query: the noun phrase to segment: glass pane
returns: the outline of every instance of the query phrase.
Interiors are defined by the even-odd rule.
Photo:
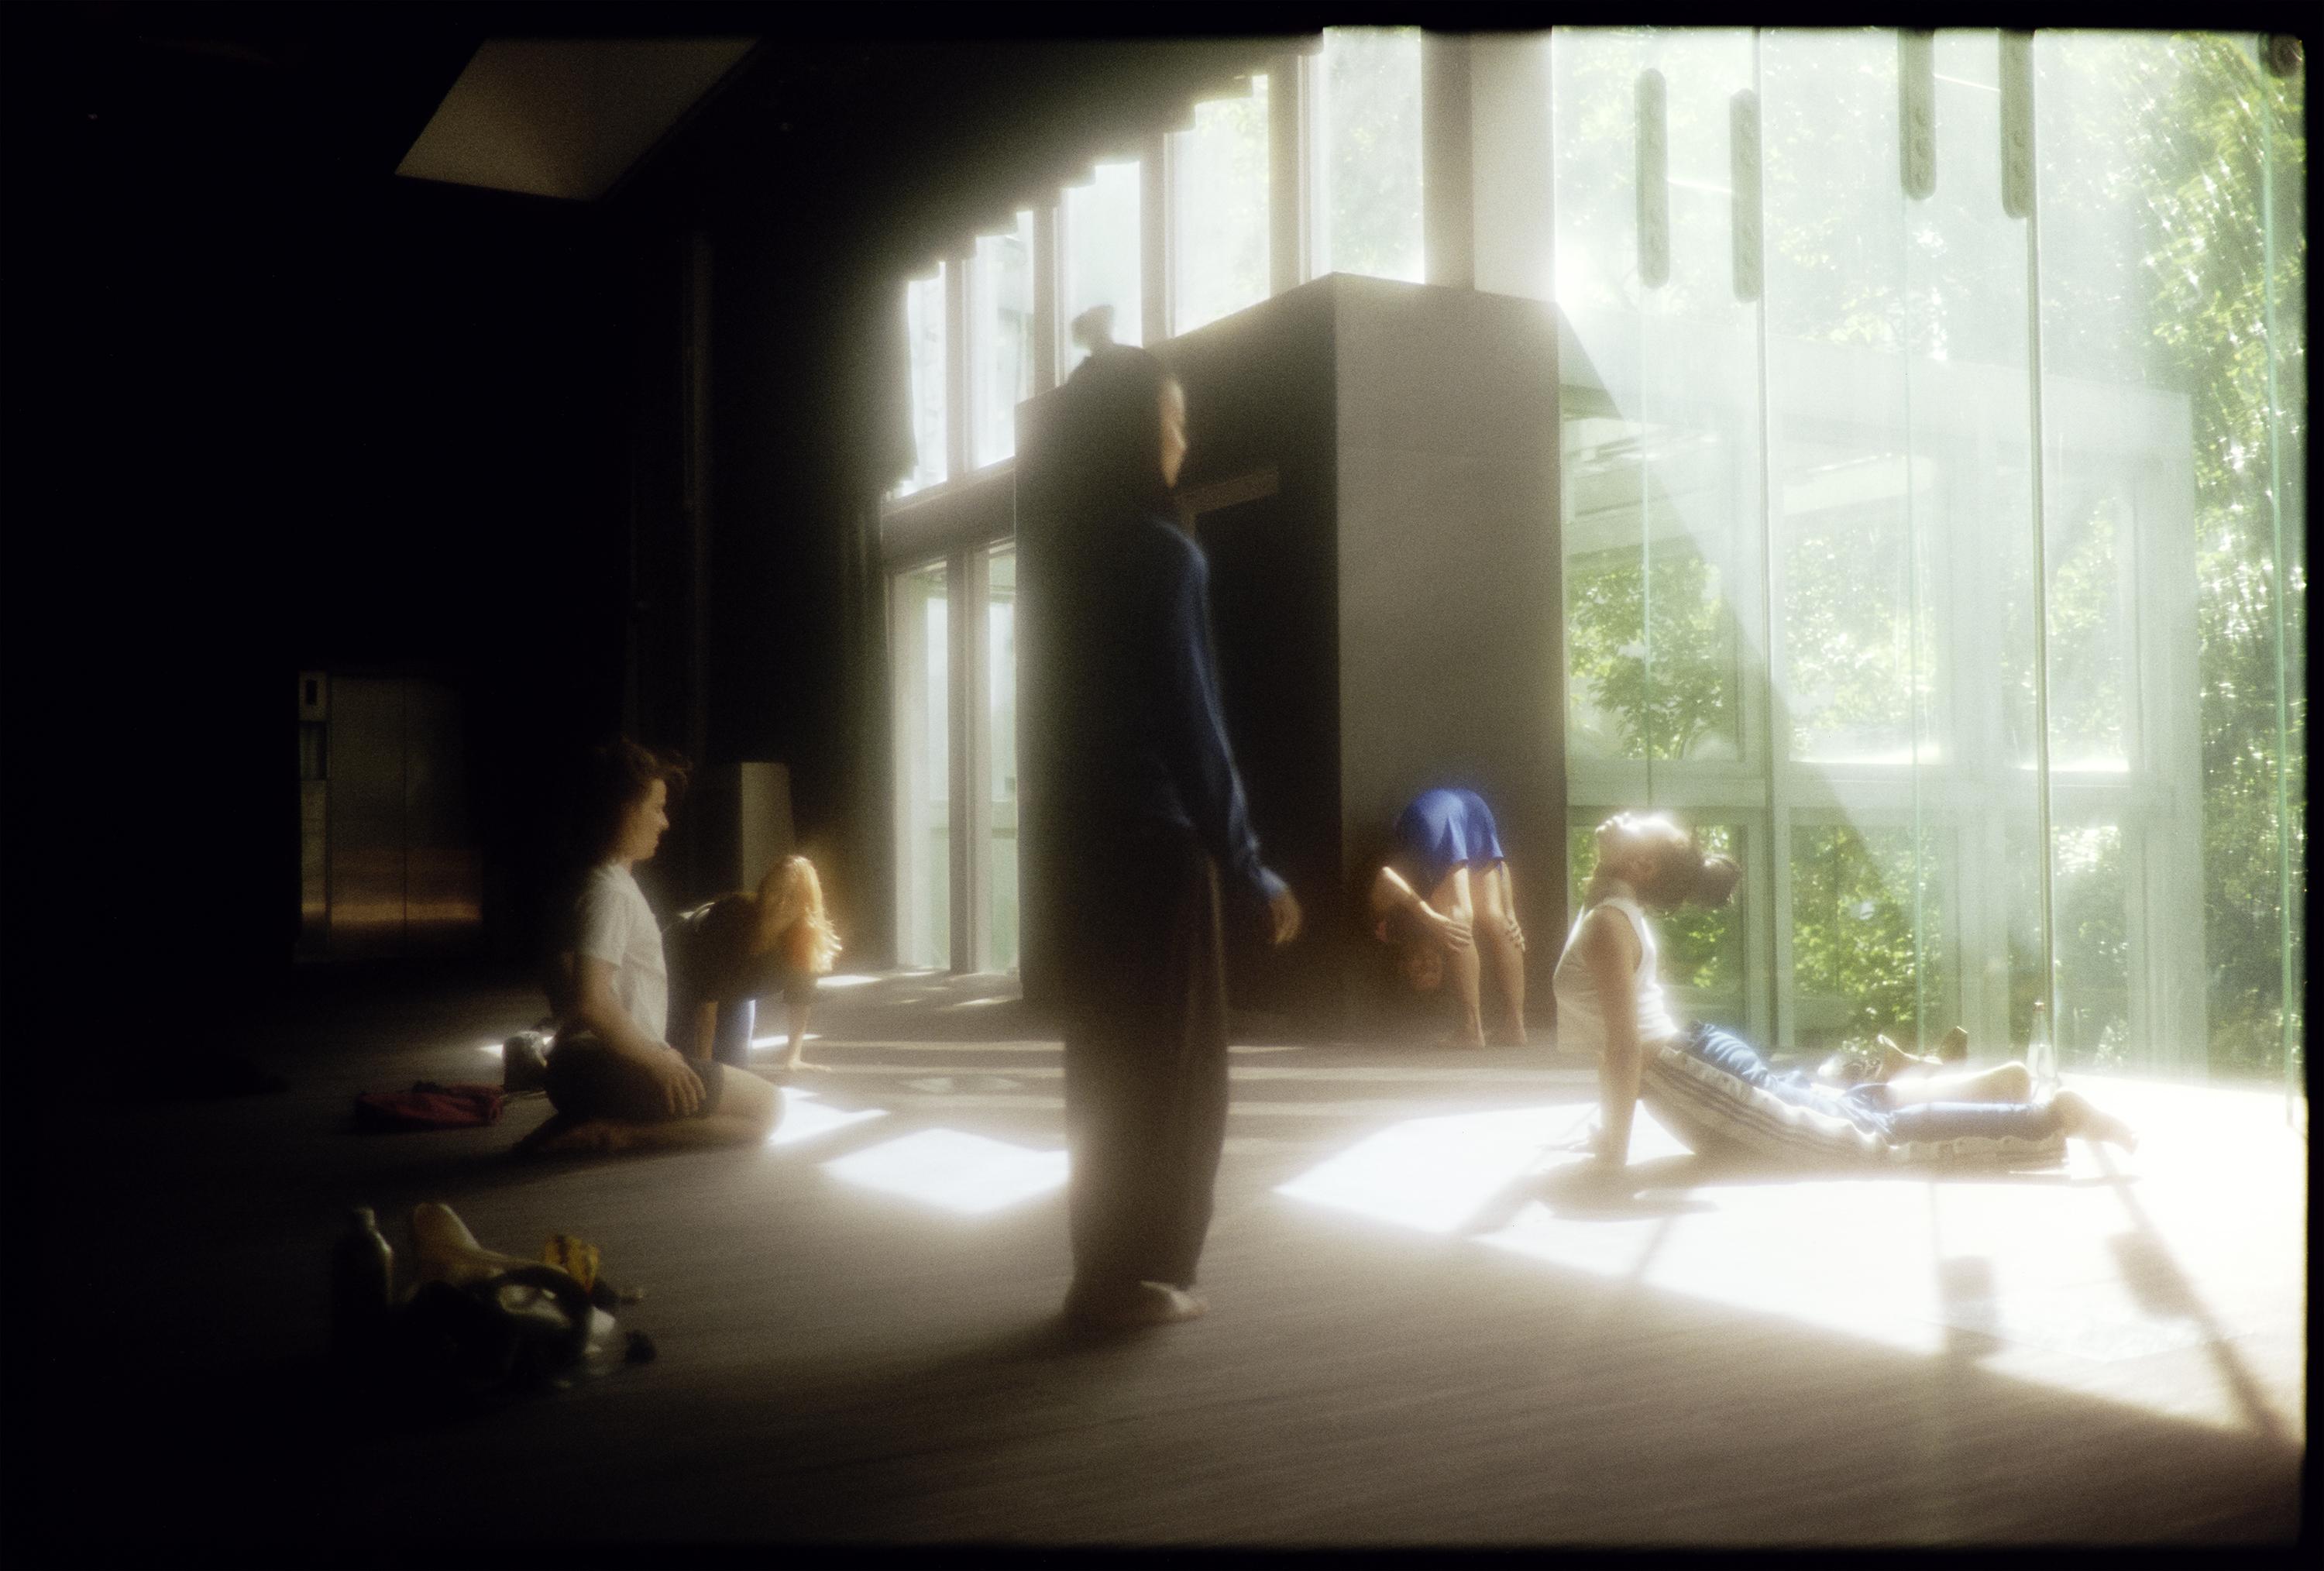
[[[972,421],[971,465],[977,468],[1013,456],[1015,410],[1032,390],[1033,213],[1019,211],[1013,233],[979,237],[969,277],[969,333]]]
[[[1188,331],[1267,298],[1269,285],[1268,143],[1268,78],[1254,76],[1247,96],[1196,105],[1193,129],[1172,135],[1174,333]]]
[[[1113,339],[1128,345],[1142,344],[1142,305],[1139,160],[1097,163],[1090,182],[1064,189],[1060,208],[1063,273],[1061,291],[1066,323],[1095,305],[1107,304],[1113,308]],[[1072,343],[1068,333],[1059,346],[1066,374],[1084,357],[1086,351]]]
[[[1019,912],[1014,578],[1016,553],[1013,546],[992,550],[988,567],[987,651],[990,691],[989,730],[991,822],[987,967],[998,972],[1015,968],[1019,954]]]
[[[1932,1042],[1953,1023],[1953,1011],[1946,1005],[1948,974],[1942,886],[1926,890],[1915,913],[1916,871],[1941,867],[1945,860],[1927,833],[1916,838],[1909,824],[1860,826],[1795,820],[1790,836],[1794,1044],[1812,1055],[1850,1041],[1869,1045],[1874,1034],[1886,1032],[1908,1049],[1917,1040]]]
[[[2305,390],[2299,319],[2286,322],[2273,279],[2304,271],[2305,229],[2268,224],[2273,193],[2300,189],[2304,169],[2270,187],[2269,158],[2303,163],[2304,143],[2271,134],[2279,113],[2300,123],[2300,81],[2269,78],[2249,35],[2042,32],[2036,38],[2050,713],[2061,1033],[2076,1014],[2069,888],[2092,887],[2109,923],[2118,880],[2127,904],[2121,963],[2129,1061],[2185,1070],[2282,1073],[2297,1009],[2298,972],[2285,964],[2299,930],[2305,791],[2295,646],[2285,635],[2304,617],[2304,582],[2276,548],[2277,504],[2292,494],[2283,460],[2304,449]],[[2111,1062],[2102,1027],[2091,1056]]]
[[[940,263],[932,278],[910,281],[906,287],[907,328],[910,352],[911,402],[917,461],[911,473],[896,489],[899,497],[942,482],[948,477],[945,395],[945,265]]]
[[[898,960],[904,966],[947,967],[951,962],[950,936],[949,657],[947,568],[941,562],[902,574],[896,578],[890,632],[893,664],[897,860]]]
[[[1420,282],[1424,278],[1421,133],[1421,37],[1420,29],[1325,28],[1318,84],[1321,102],[1316,118],[1324,143],[1314,167],[1314,272],[1355,273]]]

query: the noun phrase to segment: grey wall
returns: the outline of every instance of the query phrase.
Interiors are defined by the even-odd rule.
[[[1342,839],[1351,888],[1369,878],[1387,828],[1410,798],[1434,784],[1467,784],[1493,806],[1510,860],[1520,914],[1533,945],[1528,1012],[1548,1019],[1547,973],[1564,928],[1566,873],[1555,311],[1547,304],[1510,297],[1342,276],[1336,280],[1339,638]]]

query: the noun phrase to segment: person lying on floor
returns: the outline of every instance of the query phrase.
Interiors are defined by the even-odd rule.
[[[675,917],[663,936],[671,972],[675,1019],[692,1059],[748,1068],[759,999],[780,993],[788,1005],[788,1043],[778,1068],[785,1072],[822,1068],[801,1058],[819,976],[830,972],[840,944],[825,913],[819,876],[807,857],[793,855],[772,867],[756,890],[724,894]]]
[[[669,982],[660,928],[633,875],[633,865],[651,858],[669,824],[667,814],[673,786],[682,792],[687,772],[684,760],[658,753],[623,738],[595,751],[582,785],[581,843],[592,860],[569,918],[569,931],[570,973],[553,966],[549,985],[558,1027],[544,1070],[544,1088],[555,1114],[516,1148],[525,1154],[613,1151],[630,1149],[756,1141],[771,1131],[780,1108],[774,1086],[745,1069],[731,1070],[713,1058],[692,1062],[668,1042]]]
[[[1498,1045],[1525,1046],[1525,938],[1517,919],[1511,876],[1490,809],[1473,790],[1437,788],[1425,791],[1405,809],[1394,827],[1395,849],[1375,875],[1369,897],[1377,938],[1397,948],[1399,972],[1417,992],[1434,993],[1451,970],[1460,1020],[1448,1045],[1481,1048],[1487,1042],[1481,1021],[1480,948],[1489,950],[1505,1010],[1492,1040]]]
[[[2136,1147],[2131,1130],[2070,1090],[2037,1103],[2026,1067],[2015,1061],[1977,1073],[1896,1075],[1914,1064],[1896,1051],[1875,1077],[1842,1089],[1797,1071],[1774,1072],[1758,1051],[1730,1031],[1703,1024],[1683,1028],[1671,1014],[1656,976],[1657,943],[1646,908],[1671,910],[1690,901],[1713,907],[1728,900],[1741,874],[1735,862],[1703,853],[1694,838],[1666,818],[1624,813],[1599,826],[1599,864],[1554,975],[1560,1046],[1600,1058],[1600,1127],[1591,1147],[1602,1173],[1626,1167],[1635,1105],[1643,1099],[1669,1131],[1698,1152],[1721,1147],[1795,1160],[2052,1162],[2061,1160],[2067,1136]]]

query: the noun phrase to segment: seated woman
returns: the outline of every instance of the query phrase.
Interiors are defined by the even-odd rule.
[[[1643,1099],[1673,1133],[1698,1151],[1723,1146],[1794,1160],[2060,1161],[2068,1135],[2135,1148],[2130,1130],[2070,1090],[2036,1103],[2025,1066],[2014,1062],[1979,1072],[1891,1077],[1914,1061],[1893,1049],[1875,1077],[1843,1089],[1795,1071],[1774,1072],[1757,1050],[1728,1030],[1702,1024],[1683,1029],[1670,1013],[1656,977],[1656,941],[1644,908],[1672,910],[1689,900],[1714,907],[1728,899],[1740,876],[1736,863],[1704,855],[1692,837],[1665,818],[1621,814],[1598,828],[1599,864],[1554,976],[1561,1046],[1600,1057],[1600,1113],[1594,1154],[1604,1169],[1618,1171],[1626,1164],[1635,1106]]]
[[[518,1145],[521,1153],[600,1152],[646,1147],[755,1141],[772,1130],[780,1106],[773,1086],[748,1071],[730,1072],[713,1059],[694,1064],[667,1042],[668,977],[660,929],[633,875],[633,864],[650,858],[669,824],[667,810],[672,784],[683,790],[686,765],[623,739],[595,753],[583,788],[582,844],[593,859],[569,919],[570,971],[553,968],[549,992],[559,1026],[544,1071],[544,1088],[556,1114]]]
[[[1400,971],[1417,992],[1434,992],[1441,986],[1449,959],[1461,1020],[1452,1045],[1482,1047],[1486,1040],[1481,1025],[1479,943],[1489,950],[1506,1010],[1492,1041],[1500,1045],[1525,1045],[1525,937],[1516,917],[1512,882],[1490,809],[1473,790],[1441,788],[1425,790],[1403,811],[1395,827],[1396,849],[1376,875],[1369,896],[1378,939],[1397,946]]]
[[[779,992],[788,1003],[788,1043],[779,1070],[818,1069],[801,1057],[818,977],[829,972],[840,945],[826,915],[818,874],[807,857],[793,855],[769,871],[757,891],[729,893],[680,914],[663,933],[673,978],[674,1017],[679,1023],[690,1058],[747,1068],[758,1000]]]

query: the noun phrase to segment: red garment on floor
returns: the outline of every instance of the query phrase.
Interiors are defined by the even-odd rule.
[[[506,1095],[500,1086],[478,1083],[442,1084],[420,1081],[407,1092],[364,1093],[355,1096],[355,1120],[356,1128],[373,1132],[486,1126],[498,1121]]]

